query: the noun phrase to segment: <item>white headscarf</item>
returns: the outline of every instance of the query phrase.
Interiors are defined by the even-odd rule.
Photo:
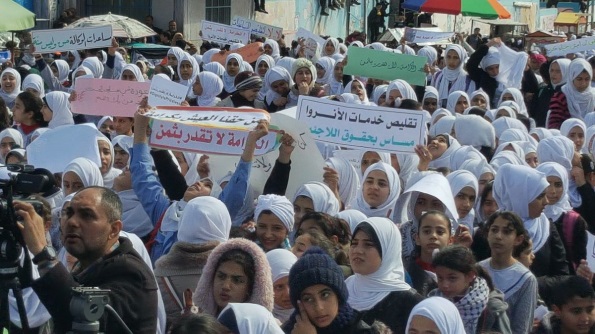
[[[325,56],[332,56],[335,54],[340,53],[339,45],[340,43],[337,38],[331,37],[327,39],[327,40],[322,47],[322,55]],[[328,54],[326,51],[326,46],[329,42],[330,43],[332,44],[334,48],[334,52],[332,54]]]
[[[280,66],[274,66],[268,70],[265,76],[264,81],[264,86],[268,87],[265,97],[266,102],[270,105],[273,101],[282,96],[274,91],[271,86],[275,82],[281,80],[287,82],[289,88],[293,86],[293,81],[289,72],[284,68]]]
[[[56,59],[51,65],[55,65],[58,71],[58,76],[57,78],[60,83],[62,83],[68,79],[68,76],[70,68],[68,64],[65,60],[60,59]]]
[[[341,77],[341,80],[336,80],[334,73],[334,69],[341,63],[343,62],[344,58],[341,54],[335,54],[333,57],[334,61],[335,59],[335,64],[333,68],[333,73],[330,78],[328,82],[329,86],[329,95],[338,95],[343,93],[344,91],[343,82]]]
[[[396,153],[396,157],[399,165],[399,176],[402,182],[402,189],[405,188],[408,181],[412,175],[418,171],[419,158],[417,154],[401,153]]]
[[[585,149],[587,153],[591,154],[592,157],[595,157],[595,124],[594,126],[590,126],[587,130],[585,136]]]
[[[421,102],[423,106],[425,100],[428,98],[433,98],[437,100],[438,106],[440,103],[440,97],[438,92],[436,88],[432,86],[426,86],[425,89],[425,91]]]
[[[457,117],[453,115],[449,115],[441,118],[435,123],[430,126],[428,133],[430,136],[434,137],[441,134],[451,134]]]
[[[44,97],[49,109],[52,111],[52,119],[49,121],[48,128],[52,129],[62,125],[70,125],[74,124],[73,116],[70,110],[70,104],[68,100],[70,94],[64,92],[58,91],[54,91],[49,93]]]
[[[289,276],[289,272],[291,268],[298,260],[296,256],[290,251],[286,249],[279,248],[268,251],[266,254],[267,259],[271,268],[272,278],[273,284],[281,278]],[[287,321],[290,317],[294,310],[294,308],[284,309],[274,303],[273,312],[273,316],[282,322]]]
[[[122,70],[118,78],[118,80],[122,80],[122,75],[124,71],[128,70],[133,73],[133,74],[138,82],[145,82],[145,79],[140,69],[137,65],[133,64],[127,64],[122,67]]]
[[[345,159],[338,157],[327,158],[326,165],[336,170],[339,176],[339,195],[342,201],[346,206],[350,205],[357,195],[360,187],[360,180],[359,173],[351,163]]]
[[[499,137],[499,144],[508,143],[506,142],[524,141],[529,142],[533,145],[537,146],[538,142],[531,136],[525,131],[514,128],[504,130]]]
[[[272,39],[266,39],[263,45],[263,49],[265,45],[269,45],[272,49],[272,52],[271,57],[276,61],[278,61],[280,59],[281,59],[280,53],[280,49],[277,41],[276,41]]]
[[[105,187],[112,188],[113,184],[115,178],[123,172],[118,169],[113,167],[115,155],[114,149],[112,144],[110,140],[104,135],[98,131],[97,138],[98,141],[104,141],[108,143],[110,149],[111,155],[111,161],[108,172],[103,175],[103,182]]]
[[[258,70],[259,64],[263,62],[267,64],[267,70],[262,78],[263,78],[264,81],[264,77],[268,71],[275,66],[275,60],[270,56],[266,54],[261,54],[258,58],[255,63],[255,67],[256,72],[260,75],[260,73],[258,73],[259,68]],[[263,85],[263,86],[260,90],[257,97],[258,100],[263,101],[269,89],[268,85]]]
[[[76,158],[69,163],[65,168],[62,174],[63,176],[68,172],[73,172],[80,178],[82,182],[84,187],[95,186],[104,186],[103,178],[101,174],[100,170],[96,163],[86,158]],[[62,189],[64,189],[64,185],[62,180]]]
[[[467,77],[467,73],[464,68],[467,58],[467,53],[463,48],[463,47],[457,44],[450,44],[446,49],[443,54],[446,58],[447,53],[452,50],[458,54],[460,61],[460,65],[455,69],[450,69],[446,66],[434,76],[431,85],[437,88],[439,94],[443,99],[449,96],[450,93],[456,91],[466,91]]]
[[[231,53],[226,57],[225,64],[224,69],[225,67],[225,71],[223,74],[223,78],[224,88],[226,92],[231,93],[235,92],[236,91],[235,84],[235,75],[233,76],[229,75],[227,71],[227,65],[231,59],[235,59],[238,63],[240,69],[239,72],[243,71],[242,70],[243,62],[243,57],[240,55],[236,53]]]
[[[567,75],[569,66],[571,62],[572,61],[566,58],[561,58],[553,61],[552,60],[552,65],[553,63],[557,63],[560,69],[561,74],[562,78],[560,82],[554,86],[553,82],[552,85],[554,89],[563,85],[566,84],[567,80]]]
[[[348,209],[340,212],[336,215],[336,217],[344,220],[348,223],[350,227],[350,232],[351,230],[352,234],[358,224],[362,221],[368,218],[367,216],[360,211],[353,209]]]
[[[453,153],[461,146],[457,140],[453,137],[447,134],[442,133],[441,135],[445,135],[449,141],[449,145],[446,151],[439,157],[435,159],[430,162],[429,166],[433,168],[450,167],[450,155]]]
[[[293,205],[285,196],[281,196],[273,194],[266,195],[260,195],[258,198],[255,210],[254,211],[254,220],[257,222],[262,211],[267,210],[271,211],[276,217],[280,219],[289,233],[293,231],[294,223],[294,210]]]
[[[321,182],[311,181],[301,186],[296,192],[292,201],[294,204],[298,196],[304,196],[311,199],[314,207],[314,211],[326,213],[332,216],[336,215],[339,212],[340,206],[339,202],[333,193],[327,185]]]
[[[574,127],[578,127],[582,129],[584,135],[585,133],[586,135],[586,124],[581,119],[575,118],[569,118],[562,123],[560,127],[560,131],[562,136],[569,137],[570,132]],[[584,148],[584,144],[583,142],[583,147],[579,148],[580,149]]]
[[[351,203],[351,208],[361,211],[364,214],[369,217],[391,217],[394,212],[395,206],[399,196],[401,187],[398,173],[394,169],[391,165],[383,162],[377,162],[367,168],[362,179],[362,186],[360,191],[358,191],[355,201]],[[378,170],[383,172],[387,175],[387,179],[389,184],[389,194],[386,200],[380,206],[373,208],[365,201],[363,192],[364,190],[364,184],[367,177],[373,170]]]
[[[133,189],[127,189],[129,190],[124,190],[117,193],[122,203],[122,217],[123,231],[134,234],[141,237],[149,235],[154,228],[151,219],[143,208],[142,204]],[[131,138],[127,136],[120,136],[123,137]]]
[[[538,138],[537,140],[538,142],[546,138],[549,138],[553,136],[551,132],[547,129],[546,128],[536,127],[538,128],[534,128],[528,133],[531,135],[535,134]]]
[[[504,99],[503,98],[504,94],[508,93],[512,95],[514,101],[519,107],[518,113],[528,117],[529,116],[526,108],[523,94],[519,89],[511,87],[509,87],[504,90],[500,96],[500,101],[499,99],[498,105],[501,106],[503,102],[507,102],[502,100]]]
[[[511,128],[515,128],[528,133],[526,126],[520,121],[516,119],[508,117],[501,117],[492,122],[492,126],[494,127],[496,138],[499,138],[502,133],[506,130]]]
[[[575,152],[575,147],[573,142],[565,136],[555,136],[553,137],[542,140],[537,147],[537,153],[540,163],[551,161],[552,162],[556,162],[563,166],[570,173],[572,167],[572,162]],[[576,182],[572,179],[569,179],[569,190],[568,194],[570,199],[570,202],[573,207],[580,207],[582,203],[582,197],[578,191]]]
[[[93,56],[95,57],[89,57],[85,58],[82,62],[81,65],[89,69],[92,73],[95,79],[96,78],[102,78],[103,73],[104,69],[103,63],[97,57]]]
[[[364,94],[364,100],[360,102],[363,104],[368,104],[369,102],[368,95],[367,97],[366,85],[359,80],[357,79],[353,79],[346,85],[344,89],[344,93],[351,93],[352,85],[354,81],[355,81],[359,82],[363,90]]]
[[[427,62],[426,63],[431,66],[434,66],[437,61],[438,57],[438,55],[437,51],[434,47],[430,46],[424,46],[424,47],[418,50],[417,54],[418,56],[422,56],[427,58]]]
[[[411,85],[404,80],[400,79],[397,79],[390,82],[386,93],[386,99],[388,100],[391,91],[396,90],[398,90],[401,94],[402,95],[401,99],[408,99],[417,100],[417,96]]]
[[[199,80],[203,90],[201,95],[197,96],[197,104],[202,107],[208,107],[215,106],[220,98],[216,97],[222,92],[223,88],[223,82],[219,76],[214,73],[206,71],[203,71],[197,75],[196,80]]]
[[[430,126],[434,124],[441,118],[438,117],[452,116],[452,113],[446,109],[444,108],[439,108],[435,110],[431,117],[430,124]]]
[[[238,332],[242,334],[259,334],[263,333],[278,334],[284,334],[284,333],[271,313],[264,307],[258,304],[246,303],[229,303],[221,312],[219,316],[225,314],[227,310],[231,309],[235,317]]]
[[[15,144],[22,148],[24,148],[24,140],[22,135],[18,130],[11,128],[6,128],[0,132],[0,141],[7,137],[11,138],[14,140]],[[2,162],[4,162],[4,157],[0,157],[2,158]]]
[[[509,87],[520,88],[524,72],[528,58],[528,54],[525,52],[517,52],[509,48],[501,42],[501,45],[497,47],[494,46],[489,48],[488,54],[484,57],[480,63],[480,65],[484,71],[490,66],[495,64],[499,64],[499,73],[495,79],[505,87]]]
[[[334,75],[333,71],[334,73],[335,60],[330,57],[326,56],[324,57],[320,57],[315,63],[323,67],[325,72],[323,77],[317,77],[316,82],[317,83],[322,85],[329,84],[331,79]]]
[[[459,115],[454,122],[454,127],[456,139],[462,145],[470,145],[478,149],[482,146],[495,147],[495,131],[492,125],[486,120],[484,118],[477,115]]]
[[[0,87],[0,97],[5,101],[7,106],[10,108],[13,106],[16,98],[21,92],[21,77],[18,71],[12,68],[7,68],[0,74],[0,83],[4,76],[10,74],[14,76],[16,80],[15,87],[11,93],[6,92]]]
[[[453,171],[460,169],[463,164],[468,161],[487,161],[485,157],[478,150],[471,146],[462,146],[450,155],[450,170]]]
[[[448,95],[446,109],[449,110],[453,115],[457,112],[455,112],[457,103],[460,97],[465,97],[467,100],[468,104],[470,104],[470,100],[468,94],[463,91],[454,91]]]
[[[488,94],[480,88],[480,89],[477,90],[471,93],[469,103],[471,106],[471,102],[475,97],[479,95],[483,96],[486,101],[486,108],[489,108],[490,106],[490,99]]]
[[[119,135],[111,139],[112,145],[115,148],[116,145],[126,152],[126,153],[130,155],[130,150],[133,146],[133,138],[129,136],[125,135]],[[130,156],[129,159],[128,164],[130,160]]]
[[[460,334],[465,333],[464,325],[457,307],[453,303],[446,299],[441,297],[431,297],[423,300],[414,307],[409,316],[405,332],[408,333],[414,316],[423,316],[433,321],[438,328],[441,334],[458,333]]]
[[[178,62],[178,65],[180,61],[181,61],[185,51],[178,47],[171,47],[168,51],[167,53],[168,55],[173,54],[176,58]],[[220,51],[218,50],[213,53]],[[211,50],[213,50],[212,48]],[[209,52],[208,50],[207,52]],[[209,60],[210,62],[210,59]]]
[[[563,214],[573,209],[569,202],[568,191],[568,173],[566,169],[558,163],[552,162],[546,162],[538,165],[536,169],[546,175],[546,177],[553,176],[560,178],[563,185],[563,192],[558,202],[546,205],[544,212],[546,216],[550,219],[555,222]]]
[[[186,86],[190,88],[190,93],[192,93],[191,87],[193,84],[196,77],[200,71],[200,69],[196,59],[186,52],[185,51],[181,59],[179,59],[177,69],[178,77],[180,78],[179,83]],[[183,61],[188,61],[191,65],[192,69],[192,73],[188,79],[182,79],[181,70],[181,66]]]
[[[285,68],[291,75],[293,64],[297,61],[295,58],[289,57],[283,57],[276,62],[276,66],[279,66]]]
[[[458,170],[449,174],[447,178],[451,187],[452,195],[454,199],[462,189],[466,187],[470,187],[475,191],[476,199],[481,195],[478,193],[479,189],[477,178],[471,172],[464,170]],[[459,225],[463,224],[469,228],[471,234],[473,234],[474,228],[475,213],[473,207],[475,206],[475,202],[471,204],[471,210],[466,217],[459,217]]]
[[[211,241],[215,241],[224,242],[228,240],[232,222],[229,213],[225,204],[218,199],[211,196],[200,196],[189,201],[185,207],[180,220],[178,230],[178,241],[196,244],[205,243]]]
[[[529,218],[529,204],[537,198],[549,185],[545,174],[527,166],[522,166],[507,164],[500,167],[496,176],[493,189],[493,196],[497,203],[500,211],[513,211],[523,219],[524,225],[528,232],[533,242],[533,251],[536,252],[540,250],[549,238],[550,232],[550,222],[543,212],[540,217],[534,218]],[[518,190],[523,188],[523,192]]]
[[[375,87],[373,91],[372,98],[372,103],[373,101],[376,105],[380,105],[379,101],[380,99],[383,95],[386,96],[387,88],[388,90],[388,85],[384,84],[385,85],[380,85]]]
[[[380,243],[379,247],[382,251],[381,258],[381,264],[377,271],[368,275],[362,275],[357,273],[347,278],[345,282],[349,293],[348,302],[350,306],[356,310],[361,311],[369,310],[385,298],[390,293],[394,291],[407,291],[412,288],[405,281],[405,271],[403,265],[401,254],[401,236],[399,230],[393,222],[389,218],[373,217],[360,222],[358,226],[366,221],[373,228]]]
[[[225,72],[225,67],[221,64],[217,62],[211,62],[203,65],[203,70],[207,72],[210,72],[216,74],[219,78],[220,76],[221,79]]]
[[[595,112],[590,112],[585,115],[584,120],[586,127],[591,127],[589,126],[595,125]]]
[[[500,110],[502,110],[506,111],[508,115],[506,116],[502,116],[499,118],[502,118],[507,117],[515,119],[517,118],[517,112],[516,114],[515,108],[512,107],[507,105],[502,105],[498,107],[496,111],[496,115]],[[510,101],[505,101],[505,103],[510,103]]]
[[[24,91],[29,88],[33,89],[39,93],[39,97],[42,98],[45,96],[45,92],[44,83],[42,78],[40,75],[33,73],[29,73],[24,79],[22,83],[22,90]]]
[[[570,115],[573,117],[582,119],[587,113],[595,110],[595,90],[590,86],[582,92],[580,92],[574,87],[573,80],[575,79],[584,71],[588,72],[590,79],[593,77],[592,68],[587,60],[580,58],[575,58],[569,65],[567,79],[568,83],[560,88],[567,98],[567,102]]]

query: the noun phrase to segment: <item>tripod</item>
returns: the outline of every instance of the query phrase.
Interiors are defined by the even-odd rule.
[[[10,309],[8,294],[10,289],[12,291],[17,303],[17,307],[21,323],[21,330],[18,332],[26,334],[29,332],[29,326],[27,316],[23,299],[21,285],[18,277],[15,276],[11,278],[4,278],[0,279],[0,329],[5,329],[10,333],[14,333],[16,329],[14,325],[11,325],[9,307]],[[14,274],[16,275],[18,268],[14,268]],[[3,271],[12,270],[12,268],[1,270]],[[0,271],[0,275],[4,275],[6,274]]]

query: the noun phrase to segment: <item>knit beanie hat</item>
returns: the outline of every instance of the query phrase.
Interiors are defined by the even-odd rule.
[[[331,288],[338,296],[340,305],[345,304],[348,298],[348,293],[343,273],[341,269],[331,257],[321,249],[317,247],[312,247],[305,252],[302,256],[292,267],[289,274],[290,298],[293,306],[298,309],[297,303],[300,298],[302,292],[307,288],[314,285],[319,284],[325,285]]]
[[[312,76],[312,81],[311,85],[313,86],[317,78],[317,72],[315,67],[313,63],[309,60],[305,58],[299,58],[294,62],[293,63],[291,69],[291,77],[294,81],[295,83],[295,76],[297,72],[300,68],[306,68],[311,72]]]
[[[258,89],[262,88],[263,84],[262,78],[257,74],[249,71],[239,72],[235,78],[234,83],[236,90],[240,91],[245,90]]]

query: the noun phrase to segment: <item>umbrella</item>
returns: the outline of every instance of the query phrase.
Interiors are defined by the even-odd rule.
[[[468,16],[473,16],[492,19],[507,19],[511,17],[511,15],[506,8],[501,5],[497,0],[406,0],[403,4],[403,8],[419,12],[437,13]]]
[[[133,39],[155,35],[156,33],[150,28],[144,24],[134,19],[124,16],[107,13],[109,14],[93,16],[82,18],[65,27],[64,29],[73,29],[87,27],[96,27],[108,25],[112,25],[113,37],[129,38]]]
[[[0,0],[0,32],[25,30],[33,28],[35,25],[35,14],[20,5],[12,0]]]

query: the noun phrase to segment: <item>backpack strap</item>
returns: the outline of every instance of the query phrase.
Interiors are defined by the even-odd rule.
[[[580,216],[576,211],[570,210],[564,214],[562,224],[563,236],[562,236],[566,247],[566,251],[569,255],[569,259],[573,259],[573,243],[574,229],[578,220]],[[574,262],[573,265],[574,267]]]
[[[158,221],[154,228],[149,235],[149,239],[145,244],[145,246],[150,255],[151,249],[155,242],[156,237],[159,231],[166,212],[168,211],[166,210],[161,216]]]
[[[177,304],[180,309],[184,310],[184,305],[178,296],[177,292],[171,281],[171,279],[167,276],[162,276],[160,278],[168,293],[173,301]]]

